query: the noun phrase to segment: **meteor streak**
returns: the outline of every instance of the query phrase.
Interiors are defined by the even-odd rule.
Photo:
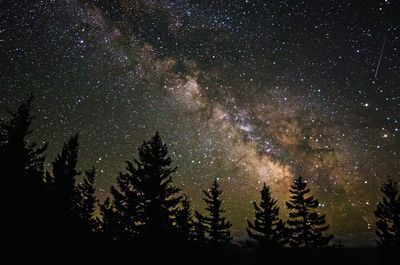
[[[376,69],[375,73],[375,77],[373,78],[376,78],[378,73],[382,57],[385,46],[386,41],[387,37],[388,36],[385,36],[381,51],[378,63]]]

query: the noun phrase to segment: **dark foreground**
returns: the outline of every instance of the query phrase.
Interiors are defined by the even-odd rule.
[[[175,248],[166,246],[163,248],[144,248],[139,246],[116,244],[107,244],[97,243],[85,244],[65,242],[54,242],[54,244],[45,246],[39,244],[35,246],[28,247],[21,244],[13,245],[11,250],[6,255],[11,254],[13,263],[20,261],[29,261],[29,263],[48,264],[83,264],[81,263],[94,264],[98,263],[105,264],[198,264],[230,264],[234,265],[255,264],[269,264],[273,265],[290,264],[327,264],[348,265],[359,264],[363,265],[386,264],[399,264],[400,260],[400,256],[398,250],[385,250],[377,248],[336,248],[314,249],[287,249],[259,251],[251,247],[237,246],[232,246],[224,249],[198,248],[189,247],[187,248]]]

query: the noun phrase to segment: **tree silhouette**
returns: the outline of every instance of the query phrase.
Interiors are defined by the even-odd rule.
[[[193,225],[192,214],[190,204],[190,202],[187,196],[184,196],[180,203],[181,205],[179,209],[177,211],[176,218],[175,223],[176,221],[176,229],[178,233],[179,237],[182,242],[183,243],[188,242],[192,240],[193,232]]]
[[[248,228],[246,228],[249,237],[256,240],[259,244],[261,249],[282,247],[286,242],[285,228],[284,223],[279,217],[279,207],[276,205],[277,201],[271,197],[271,193],[269,187],[264,183],[263,187],[261,191],[261,200],[259,204],[253,201],[253,205],[255,210],[255,219],[254,224],[248,220]]]
[[[171,175],[176,171],[176,167],[171,167],[171,159],[168,155],[167,145],[163,143],[157,131],[154,136],[149,140],[144,142],[138,149],[139,155],[139,159],[134,159],[134,164],[127,160],[127,171],[131,174],[131,178],[134,188],[138,191],[139,197],[141,201],[140,206],[140,216],[142,224],[141,228],[141,232],[144,239],[152,244],[157,240],[162,239],[169,240],[173,229],[173,216],[175,216],[181,197],[177,195],[180,191],[177,187],[173,186],[173,181]]]
[[[309,195],[310,189],[307,188],[307,184],[300,175],[294,181],[293,185],[291,185],[290,194],[290,201],[286,203],[287,208],[290,210],[288,222],[290,234],[289,243],[292,247],[322,247],[328,245],[333,237],[332,235],[324,236],[323,232],[327,231],[330,226],[326,224],[325,215],[321,215],[315,210],[319,205],[318,200]]]
[[[6,120],[2,119],[0,122],[0,158],[3,166],[6,173],[10,174],[12,173],[15,177],[10,180],[17,182],[24,182],[33,180],[34,182],[42,184],[44,173],[43,166],[45,158],[43,154],[47,148],[47,144],[45,144],[41,147],[37,147],[36,143],[29,140],[26,138],[34,131],[30,128],[35,117],[31,114],[31,108],[33,97],[31,94],[25,101],[21,103],[15,111],[7,110],[10,117]]]
[[[109,234],[112,230],[115,234],[111,237],[117,240],[124,240],[132,242],[136,239],[140,240],[142,245],[155,244],[161,244],[162,241],[172,240],[175,229],[174,222],[181,196],[177,195],[180,190],[173,185],[171,174],[176,171],[176,167],[171,167],[171,159],[168,155],[167,146],[162,141],[158,131],[150,140],[144,142],[138,149],[139,155],[139,159],[134,159],[133,163],[127,160],[126,173],[121,173],[117,179],[117,187],[111,187],[112,202],[107,200],[107,205],[103,205],[102,210],[107,216],[103,216],[103,231],[107,227],[111,227],[106,234]],[[108,220],[108,216],[116,220]]]
[[[71,215],[74,210],[79,197],[78,196],[76,188],[75,189],[76,177],[81,174],[77,171],[78,153],[79,146],[78,139],[78,135],[76,135],[71,137],[63,146],[61,153],[57,155],[55,159],[52,164],[53,168],[52,175],[48,180],[49,186],[54,190],[55,200],[60,211],[61,211],[65,214]]]
[[[197,211],[194,212],[193,227],[193,233],[192,237],[194,242],[199,246],[202,246],[206,244],[207,243],[206,230],[206,226],[204,221],[204,217]]]
[[[230,232],[231,223],[226,220],[221,214],[225,212],[221,207],[222,200],[221,200],[220,196],[223,192],[219,188],[217,180],[214,180],[211,187],[209,191],[203,190],[205,197],[203,199],[206,204],[206,210],[208,214],[204,216],[198,212],[195,213],[195,218],[201,223],[197,227],[205,230],[209,243],[214,246],[222,246],[227,244],[232,238]]]
[[[7,225],[2,225],[7,229],[6,233],[12,232],[16,239],[18,234],[23,234],[26,238],[30,237],[26,233],[30,233],[35,230],[40,231],[46,223],[46,218],[45,216],[48,212],[47,206],[48,197],[47,190],[44,184],[44,165],[45,157],[44,153],[47,147],[47,143],[40,147],[34,142],[27,139],[33,131],[31,128],[34,117],[31,113],[31,107],[33,99],[31,95],[18,106],[16,110],[7,110],[9,118],[2,118],[0,122],[0,162],[2,170],[2,187],[4,187],[2,193],[2,201],[5,202],[3,211],[7,214],[8,218],[6,219]],[[28,219],[26,217],[36,216],[36,218]]]
[[[375,210],[375,215],[377,219],[376,223],[376,227],[375,231],[378,238],[377,242],[380,247],[387,248],[400,248],[400,200],[399,187],[398,183],[389,177],[388,177],[387,181],[382,185],[381,190],[383,194],[382,201],[378,202],[376,212]]]
[[[110,192],[112,197],[112,202],[108,197],[100,208],[100,212],[102,217],[102,231],[106,237],[115,241],[126,242],[132,242],[139,237],[139,227],[143,225],[139,217],[141,213],[141,200],[137,191],[133,183],[133,177],[128,168],[128,173],[119,173],[117,180],[117,185],[110,188]]]
[[[100,205],[99,210],[101,218],[101,220],[98,219],[97,221],[99,225],[98,229],[100,234],[104,237],[103,238],[109,241],[124,241],[120,239],[121,231],[121,227],[125,227],[121,225],[120,220],[121,214],[116,215],[115,209],[109,198],[107,197],[104,202]]]
[[[96,177],[96,171],[94,167],[93,167],[85,172],[85,177],[82,183],[78,184],[76,188],[77,192],[77,201],[74,207],[77,214],[83,223],[87,225],[90,230],[95,231],[97,223],[94,218],[94,214],[96,206],[98,200],[95,195],[95,191],[94,184]]]

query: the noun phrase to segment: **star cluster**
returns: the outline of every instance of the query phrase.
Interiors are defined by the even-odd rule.
[[[252,201],[258,199],[262,182],[267,182],[280,202],[282,213],[286,214],[283,203],[288,197],[288,189],[293,177],[299,173],[307,179],[316,197],[320,199],[321,212],[326,213],[332,232],[346,243],[358,245],[373,242],[373,212],[379,196],[379,186],[387,175],[400,178],[400,123],[400,32],[398,15],[400,8],[398,1],[288,1],[214,0],[112,1],[93,0],[23,1],[3,1],[0,16],[0,81],[0,102],[2,107],[14,106],[29,93],[35,94],[35,139],[50,143],[47,160],[48,166],[66,139],[77,131],[81,135],[80,167],[84,169],[94,165],[100,170],[97,185],[100,198],[104,198],[127,159],[132,159],[138,145],[158,130],[168,144],[174,162],[179,168],[174,180],[192,199],[195,208],[202,207],[201,193],[215,177],[221,182],[228,216],[233,222],[236,236],[243,236],[246,218],[253,218]]]

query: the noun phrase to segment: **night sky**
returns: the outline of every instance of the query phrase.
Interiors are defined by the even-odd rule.
[[[234,225],[234,236],[245,237],[246,217],[253,218],[252,200],[258,200],[262,182],[266,181],[280,202],[283,220],[288,212],[283,208],[293,176],[303,175],[320,203],[320,211],[326,214],[333,234],[347,246],[373,244],[374,236],[373,212],[380,197],[379,187],[388,175],[400,181],[400,2],[395,0],[351,1],[306,1],[196,0],[130,1],[83,0],[0,1],[0,104],[3,115],[5,107],[14,107],[30,93],[34,94],[35,131],[32,138],[39,142],[48,142],[47,167],[70,135],[80,132],[80,167],[82,171],[94,165],[100,171],[96,185],[101,199],[105,198],[119,171],[124,170],[126,160],[137,156],[136,147],[158,130],[169,147],[174,163],[178,168],[173,181],[191,197],[194,208],[202,209],[202,191],[216,178],[220,181],[227,215]]]

